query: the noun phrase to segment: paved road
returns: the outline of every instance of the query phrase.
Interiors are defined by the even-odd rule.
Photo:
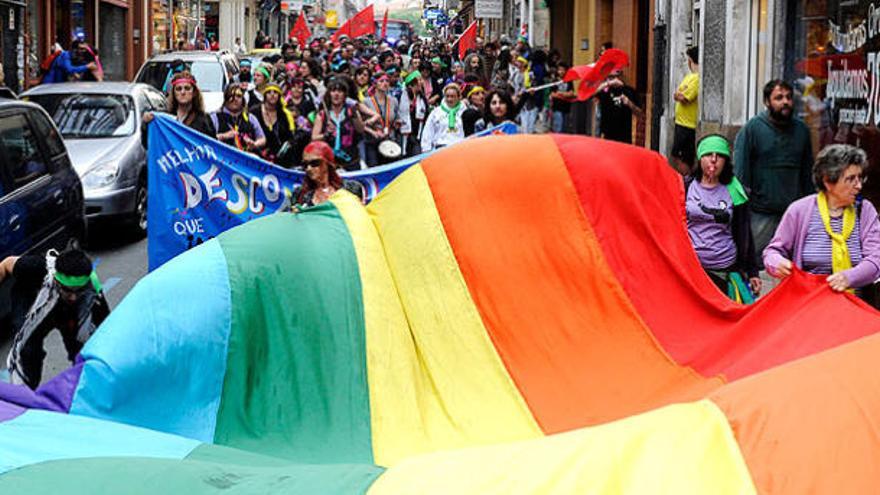
[[[138,239],[126,233],[124,228],[109,226],[96,230],[87,250],[97,265],[97,271],[101,280],[111,308],[115,308],[131,289],[147,272],[146,239]],[[54,330],[44,342],[48,357],[44,363],[43,379],[44,382],[69,366],[63,344],[59,333]],[[4,364],[8,351],[9,343],[5,342],[0,347],[0,357]]]

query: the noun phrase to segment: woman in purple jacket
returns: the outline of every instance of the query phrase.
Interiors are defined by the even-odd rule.
[[[851,145],[835,144],[825,148],[817,155],[813,170],[813,180],[819,192],[793,202],[785,212],[772,240],[763,253],[764,264],[770,274],[779,278],[788,276],[795,266],[809,273],[828,275],[826,279],[832,289],[839,292],[867,286],[880,279],[880,225],[874,204],[858,197],[865,182],[864,170],[869,165],[864,151]]]

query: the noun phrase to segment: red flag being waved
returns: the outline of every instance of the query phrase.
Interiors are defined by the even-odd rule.
[[[350,36],[350,26],[351,20],[348,20],[341,26],[331,35],[331,39],[334,43],[338,43],[339,38],[344,35],[351,37]]]
[[[350,20],[350,36],[353,38],[375,33],[375,29],[374,8],[372,3],[358,13]]]
[[[577,99],[583,101],[588,99],[593,96],[601,83],[613,72],[627,67],[629,63],[628,55],[623,50],[611,48],[605,51],[596,63],[573,67],[567,71],[563,80],[566,82],[577,80],[581,81],[579,86]]]
[[[386,36],[387,32],[388,18],[388,9],[386,8],[383,18],[381,29],[381,33],[380,38],[384,40]]]
[[[304,47],[311,35],[311,33],[306,22],[304,13],[300,13],[295,24],[291,29],[288,38],[297,39],[300,47]]]
[[[477,22],[473,21],[457,40],[458,48],[459,60],[463,60],[468,50],[472,49],[476,47]]]
[[[370,4],[347,21],[331,36],[332,41],[337,42],[342,35],[346,35],[351,38],[355,38],[369,34],[374,33],[375,26],[374,13],[374,6]]]

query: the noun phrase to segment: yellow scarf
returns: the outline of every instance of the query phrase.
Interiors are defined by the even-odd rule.
[[[818,209],[826,231],[832,240],[832,272],[837,273],[849,269],[852,265],[846,242],[849,237],[852,233],[855,227],[856,214],[854,205],[846,207],[843,214],[843,224],[841,233],[835,233],[832,229],[830,223],[830,216],[827,198],[824,192],[819,192],[817,198]]]

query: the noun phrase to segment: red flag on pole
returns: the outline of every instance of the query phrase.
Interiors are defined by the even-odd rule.
[[[458,46],[459,60],[463,60],[468,50],[476,47],[477,22],[475,19],[468,27],[457,40]]]
[[[355,38],[366,35],[375,33],[374,5],[372,3],[356,14],[350,21],[350,37]]]
[[[305,14],[301,12],[297,19],[297,21],[291,29],[289,34],[289,38],[294,38],[298,40],[300,47],[304,47],[306,44],[311,34],[305,19]]]
[[[334,43],[338,43],[338,38],[344,35],[351,37],[350,31],[351,25],[351,20],[348,20],[341,26],[332,34],[331,39]]]
[[[388,8],[386,8],[383,18],[381,29],[381,34],[380,38],[384,40],[386,36],[387,31],[388,17]]]
[[[596,63],[580,66],[573,67],[567,71],[563,79],[566,82],[580,80],[581,82],[578,88],[578,100],[583,101],[589,99],[596,91],[601,83],[613,72],[627,67],[629,63],[628,55],[623,50],[611,48],[605,51]]]

